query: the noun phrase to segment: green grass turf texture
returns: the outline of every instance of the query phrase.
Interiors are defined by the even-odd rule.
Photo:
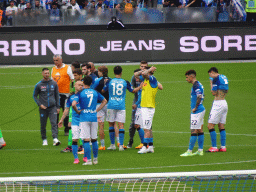
[[[60,153],[67,145],[68,137],[64,136],[63,127],[59,131],[59,140],[63,143],[59,146],[52,146],[51,130],[49,119],[47,126],[48,146],[42,146],[42,141],[40,135],[39,111],[32,97],[35,84],[42,79],[41,73],[42,67],[36,68],[0,68],[0,88],[1,94],[0,127],[7,145],[4,149],[0,150],[0,177],[37,176],[70,175],[107,174],[137,173],[170,172],[212,171],[229,170],[250,170],[256,168],[255,158],[256,154],[255,147],[255,137],[256,91],[255,87],[256,79],[255,75],[256,67],[255,63],[207,63],[203,64],[178,64],[156,65],[157,69],[155,76],[159,82],[163,83],[164,90],[158,92],[156,98],[156,110],[153,122],[153,127],[155,154],[137,154],[135,147],[140,143],[138,133],[135,136],[134,147],[121,152],[117,151],[99,151],[99,164],[91,166],[73,165],[73,153]],[[192,85],[185,81],[185,72],[190,69],[195,69],[197,73],[197,78],[205,87],[205,97],[204,104],[206,111],[204,123],[205,137],[204,150],[209,149],[211,142],[207,127],[208,116],[214,98],[211,94],[210,89],[209,77],[207,71],[212,66],[218,67],[220,74],[226,75],[229,80],[230,89],[226,98],[229,106],[226,129],[227,133],[227,153],[205,153],[204,156],[180,157],[188,148],[190,133],[190,94]],[[131,109],[133,94],[127,92],[126,104],[125,145],[129,142],[129,127],[131,115]],[[139,64],[123,66],[123,78],[130,81],[135,69],[139,68]],[[105,137],[106,147],[110,145],[108,130],[109,125],[105,124]],[[109,66],[109,76],[113,77],[113,66]],[[220,136],[218,133],[217,138],[218,147],[220,147]],[[194,152],[198,146],[196,142]],[[81,162],[83,155],[79,155]]]

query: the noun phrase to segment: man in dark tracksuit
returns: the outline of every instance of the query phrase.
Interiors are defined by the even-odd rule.
[[[41,136],[43,141],[43,145],[48,145],[48,143],[46,137],[46,128],[47,118],[49,117],[51,123],[52,129],[53,145],[57,146],[61,143],[58,139],[58,134],[57,117],[57,113],[59,113],[60,107],[60,101],[58,87],[57,83],[54,80],[50,79],[50,73],[48,68],[43,68],[42,72],[43,78],[41,81],[36,84],[33,95],[35,101],[39,107],[40,116],[41,130]],[[38,100],[38,96],[39,94],[39,98]]]

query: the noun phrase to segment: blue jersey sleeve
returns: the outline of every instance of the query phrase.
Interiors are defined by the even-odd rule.
[[[104,96],[99,93],[98,92],[98,96],[97,100],[101,102],[103,102],[101,101],[105,99]]]
[[[72,101],[76,101],[78,104],[80,97],[80,93],[78,93],[74,96],[74,100]],[[72,106],[72,103],[71,104]]]
[[[156,79],[152,74],[150,77],[149,75],[149,81],[152,88],[156,88],[158,85],[158,83]]]
[[[213,78],[211,77],[208,78],[212,81],[213,81]]]
[[[129,81],[126,81],[127,85],[127,89],[129,92],[133,92],[133,87],[132,89],[131,85]]]
[[[99,78],[96,78],[94,82],[91,86],[90,88],[95,89],[96,89],[99,84],[99,83],[102,78],[103,77]]]
[[[213,79],[213,86],[212,90],[214,91],[221,90],[227,90],[229,89],[228,84],[228,80],[226,76],[224,75],[219,75],[219,76]]]
[[[203,93],[201,89],[200,90],[200,86],[198,82],[197,82],[193,85],[193,89],[197,96],[204,94]]]

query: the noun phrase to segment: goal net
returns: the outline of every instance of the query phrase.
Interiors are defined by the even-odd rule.
[[[0,191],[7,191],[5,192],[14,191],[19,191],[23,192],[27,191],[34,192],[66,191],[70,192],[71,191],[108,192],[164,192],[174,191],[178,192],[215,191],[231,191],[229,192],[238,191],[256,191],[256,184],[255,180],[256,176],[256,170],[243,170],[239,171],[224,171],[202,172],[155,173],[127,174],[96,175],[61,176],[24,177],[10,177],[0,178]]]

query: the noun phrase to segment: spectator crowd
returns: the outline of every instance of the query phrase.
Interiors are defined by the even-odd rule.
[[[236,8],[234,2],[238,0],[0,0],[0,18],[2,25],[11,26],[13,25],[13,14],[23,17],[34,17],[35,15],[39,15],[43,12],[48,14],[51,21],[57,22],[61,20],[62,10],[69,10],[70,16],[81,15],[85,12],[82,10],[91,11],[102,10],[115,8],[118,12],[128,14],[133,12],[136,8],[165,8],[174,7],[178,8],[195,7],[216,7],[217,17],[217,21],[226,21],[220,18],[223,17],[236,21],[242,20],[238,10]]]

